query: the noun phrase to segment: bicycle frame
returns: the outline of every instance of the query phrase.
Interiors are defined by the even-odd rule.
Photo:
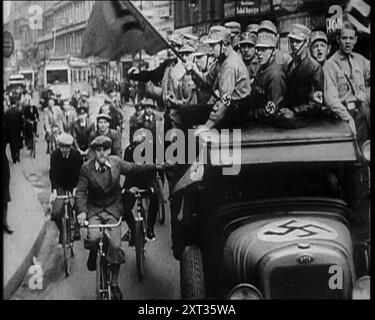
[[[90,224],[85,220],[84,227],[88,229],[99,229],[99,248],[97,258],[101,260],[97,261],[99,268],[96,269],[97,275],[97,279],[100,278],[102,271],[104,276],[103,283],[100,280],[100,284],[97,283],[97,294],[98,300],[103,293],[107,295],[109,301],[112,297],[110,286],[111,276],[108,266],[111,265],[105,260],[107,268],[105,270],[101,270],[102,264],[102,260],[101,259],[105,259],[107,253],[103,249],[104,242],[103,241],[105,235],[104,230],[110,228],[115,228],[120,226],[122,221],[122,217],[121,216],[117,224]]]
[[[74,256],[73,245],[72,232],[74,229],[74,225],[75,221],[72,207],[72,214],[69,214],[68,206],[70,205],[69,201],[74,198],[70,192],[66,192],[66,194],[64,195],[57,196],[56,199],[64,200],[64,215],[62,219],[63,231],[62,229],[63,234],[63,238],[64,262],[64,268],[67,277],[70,273],[69,250],[71,256]]]

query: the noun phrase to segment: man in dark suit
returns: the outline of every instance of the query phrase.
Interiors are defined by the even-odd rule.
[[[73,137],[75,138],[74,145],[81,155],[82,156],[87,156],[89,151],[89,147],[90,135],[95,132],[95,124],[91,120],[88,115],[88,109],[82,106],[77,108],[77,119],[73,125]]]
[[[49,175],[51,183],[52,194],[51,195],[50,202],[54,204],[52,210],[51,220],[55,222],[60,232],[59,239],[59,245],[62,245],[62,217],[64,213],[64,201],[60,199],[56,199],[56,195],[64,195],[66,191],[73,193],[73,191],[76,187],[78,183],[79,174],[82,162],[79,152],[72,148],[74,138],[68,134],[64,133],[57,137],[59,148],[52,152],[50,159],[50,168]],[[74,240],[80,240],[79,226],[77,225],[74,235]]]
[[[12,234],[13,232],[9,226],[7,220],[7,215],[8,203],[11,199],[10,194],[9,184],[10,186],[10,171],[9,162],[6,153],[6,140],[8,139],[2,139],[2,151],[1,149],[3,162],[2,163],[2,187],[3,193],[1,199],[1,206],[3,218],[3,231],[4,231],[9,234]],[[3,134],[6,134],[7,130],[7,126],[8,126],[6,122],[3,122]]]
[[[10,145],[11,155],[13,163],[20,162],[20,150],[22,146],[24,127],[24,121],[22,112],[19,109],[15,100],[11,99],[10,108],[6,111],[5,115],[4,120],[7,124],[7,130],[6,135],[7,139],[6,142],[9,142]]]
[[[109,125],[110,125],[111,118],[109,115],[105,114],[99,114],[97,117],[97,130],[91,133],[89,142],[91,143],[95,138],[101,135],[102,135],[106,136],[110,138],[112,142],[111,149],[111,155],[116,155],[121,158],[122,157],[121,140],[120,134],[116,130],[110,129]],[[89,158],[92,158],[94,156],[93,149],[89,154]]]
[[[91,142],[90,146],[94,151],[95,157],[84,163],[81,169],[77,190],[76,199],[76,206],[78,214],[77,219],[81,225],[87,218],[90,224],[116,224],[124,212],[121,188],[120,183],[120,176],[132,173],[144,174],[155,172],[159,167],[153,164],[147,165],[138,165],[126,162],[115,156],[110,156],[112,142],[111,139],[105,136],[98,136]],[[119,273],[120,265],[125,262],[125,255],[121,248],[121,228],[108,229],[106,234],[108,238],[107,260],[111,263],[112,274],[111,285],[115,298],[121,299],[122,295],[117,282]],[[90,271],[95,270],[96,266],[97,241],[99,237],[99,230],[95,229],[89,229],[85,243],[85,248],[90,249],[89,257],[87,262],[87,266]],[[130,223],[129,218],[134,221],[134,216],[126,217]]]
[[[70,103],[67,98],[63,103],[61,116],[62,120],[62,124],[64,132],[69,133],[67,134],[73,135],[73,126],[76,120],[77,116],[75,109],[70,105]]]

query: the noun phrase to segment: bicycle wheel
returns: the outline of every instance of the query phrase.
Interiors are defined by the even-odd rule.
[[[144,276],[144,257],[145,259],[144,250],[145,243],[144,230],[143,222],[142,220],[138,220],[135,224],[135,243],[136,257],[136,261],[137,273],[139,281],[142,281]]]
[[[74,241],[73,236],[75,229],[75,219],[72,208],[70,206],[69,211],[69,222],[70,232],[69,236],[70,242],[70,253],[71,257],[74,257]]]
[[[64,264],[64,268],[66,276],[69,276],[70,274],[70,240],[69,233],[70,235],[69,228],[70,224],[68,218],[67,220],[65,216],[63,218],[63,242],[62,247],[63,245]]]

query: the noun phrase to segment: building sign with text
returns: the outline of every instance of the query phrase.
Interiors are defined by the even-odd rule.
[[[236,1],[236,14],[239,15],[257,15],[260,13],[259,8],[260,0],[255,0],[251,1]]]

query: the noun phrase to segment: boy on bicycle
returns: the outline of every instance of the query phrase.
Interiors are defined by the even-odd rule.
[[[49,175],[51,183],[52,195],[51,193],[50,201],[53,205],[51,217],[51,220],[55,222],[60,232],[59,237],[59,246],[61,246],[63,237],[62,232],[62,218],[64,214],[64,200],[56,199],[57,195],[64,195],[66,191],[73,193],[73,191],[76,187],[78,183],[79,174],[82,162],[79,152],[72,148],[74,138],[69,134],[63,133],[57,137],[58,148],[52,152],[50,159],[50,168]],[[73,236],[74,240],[80,240],[79,225],[77,225]]]
[[[83,164],[80,173],[76,196],[77,215],[78,222],[82,225],[87,218],[90,224],[116,224],[124,212],[120,182],[120,176],[132,173],[145,174],[152,173],[161,168],[160,165],[138,165],[124,161],[117,156],[110,156],[112,142],[110,138],[106,136],[98,136],[91,142],[90,146],[94,151],[94,157]],[[125,262],[125,254],[121,248],[121,228],[115,228],[113,229],[107,229],[106,234],[108,241],[107,258],[111,265],[112,276],[111,283],[112,290],[116,299],[122,299],[122,294],[118,284],[118,277],[121,264]],[[96,257],[98,248],[97,241],[99,237],[99,230],[95,229],[88,229],[87,238],[84,245],[90,252],[87,264],[88,269],[93,272],[96,268]]]

